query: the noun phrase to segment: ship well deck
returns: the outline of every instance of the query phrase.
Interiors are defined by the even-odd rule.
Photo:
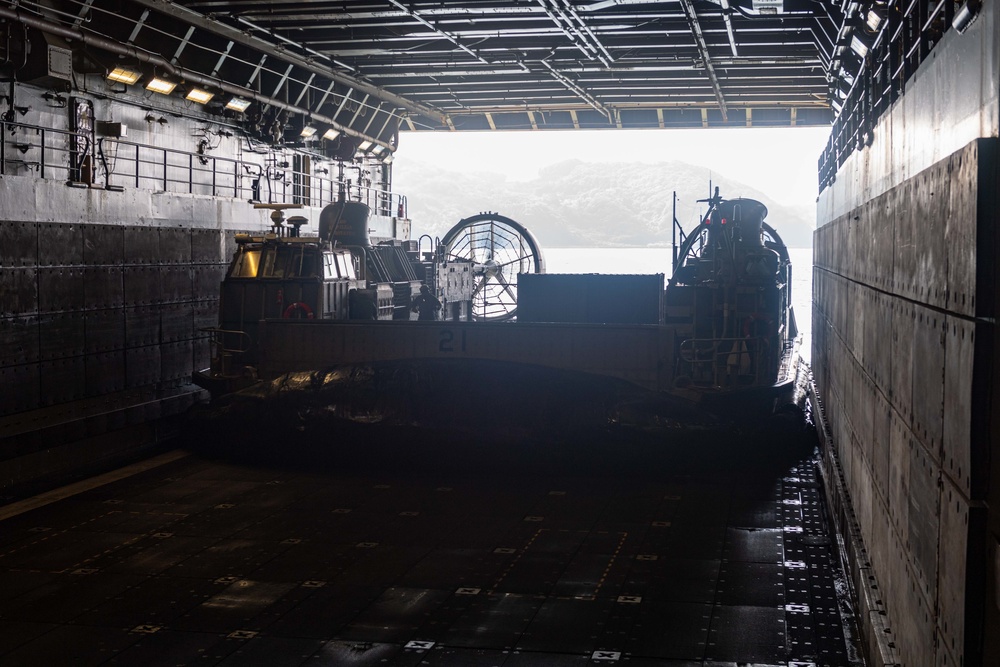
[[[189,434],[181,449],[132,470],[3,508],[0,536],[0,663],[21,665],[190,664],[570,665],[626,661],[634,665],[850,665],[837,594],[837,558],[828,533],[813,454],[776,436],[751,448],[737,436],[688,432],[673,439],[484,445],[471,438],[413,437],[356,424],[352,432],[255,443],[244,434],[204,455],[198,433]]]

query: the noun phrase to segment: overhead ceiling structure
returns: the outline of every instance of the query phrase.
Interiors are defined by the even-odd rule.
[[[359,145],[394,150],[398,131],[830,125],[833,121],[835,138],[820,170],[830,171],[871,132],[873,121],[902,90],[908,77],[953,22],[974,20],[973,0],[960,10],[954,2],[883,0],[479,0],[448,2],[398,0],[338,2],[283,0],[0,0],[0,26],[20,25],[76,44],[96,69],[137,68],[136,76],[167,76],[207,95],[206,109],[238,114],[259,135],[278,143],[298,134],[350,138],[345,155]]]
[[[676,0],[667,3],[644,0],[567,0],[431,2],[408,0],[333,2],[289,0],[49,0],[44,2],[1,0],[0,18],[17,18],[108,55],[107,66],[132,61],[154,67],[168,75],[262,102],[265,107],[284,110],[287,117],[315,118],[362,140],[386,141],[397,129],[426,130],[814,125],[831,123],[828,74],[843,11],[821,0]]]
[[[567,0],[440,2],[393,0],[386,2],[329,2],[185,0],[175,4],[142,0],[137,3],[197,25],[199,18],[208,29],[230,28],[332,66],[413,102],[439,111],[444,117],[412,110],[406,116],[406,129],[507,129],[827,124],[833,119],[829,109],[827,73],[840,20],[839,10],[814,0],[684,0],[669,2],[631,0],[571,2]]]

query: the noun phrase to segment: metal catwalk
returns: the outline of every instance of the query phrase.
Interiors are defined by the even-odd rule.
[[[719,443],[716,436],[688,434],[674,443],[515,444],[501,450],[474,443],[369,438],[365,446],[341,453],[331,438],[323,455],[282,456],[280,462],[232,454],[210,457],[180,451],[71,491],[0,508],[0,638],[0,662],[12,665],[344,665],[559,665],[625,663],[633,665],[850,665],[853,652],[843,627],[851,609],[835,594],[840,568],[829,534],[813,454],[767,453],[786,448],[773,441],[763,449],[749,449],[748,441]]]

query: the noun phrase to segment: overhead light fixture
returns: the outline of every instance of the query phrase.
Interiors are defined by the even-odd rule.
[[[185,99],[201,104],[206,104],[214,97],[214,93],[209,92],[198,88],[193,88],[185,95]]]
[[[831,100],[831,105],[835,112],[838,114],[840,113],[842,109],[842,105],[839,101],[835,100]]]
[[[394,159],[394,155],[392,153],[388,153],[382,160],[382,163],[387,165],[392,163]]]
[[[376,155],[377,155],[381,154],[384,149],[385,151],[385,147],[382,145],[375,145],[372,149],[372,153]]]
[[[340,136],[340,131],[335,129],[331,127],[331,128],[327,129],[322,136],[323,139],[328,140],[333,140]]]
[[[116,67],[106,76],[107,80],[122,83],[128,85],[135,84],[142,76],[141,72],[124,67]]]
[[[238,97],[233,97],[226,103],[225,108],[234,111],[242,113],[251,105],[251,101]]]
[[[301,129],[300,136],[304,138],[311,138],[316,134],[317,130],[314,126],[306,125]]]
[[[176,83],[154,76],[150,80],[145,86],[146,90],[166,95],[172,94],[177,85]]]
[[[867,45],[856,33],[852,38],[850,47],[860,58],[864,59],[867,55],[869,49]]]
[[[359,144],[358,149],[360,151],[367,151],[373,145],[373,141],[365,140]]]
[[[882,22],[882,16],[877,13],[874,9],[870,9],[867,15],[866,22],[869,29],[874,32],[878,30]]]

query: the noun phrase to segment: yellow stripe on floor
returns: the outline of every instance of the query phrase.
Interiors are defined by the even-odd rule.
[[[189,453],[178,449],[158,455],[104,474],[64,486],[0,508],[0,521],[10,518],[64,499],[155,468],[189,456]]]

